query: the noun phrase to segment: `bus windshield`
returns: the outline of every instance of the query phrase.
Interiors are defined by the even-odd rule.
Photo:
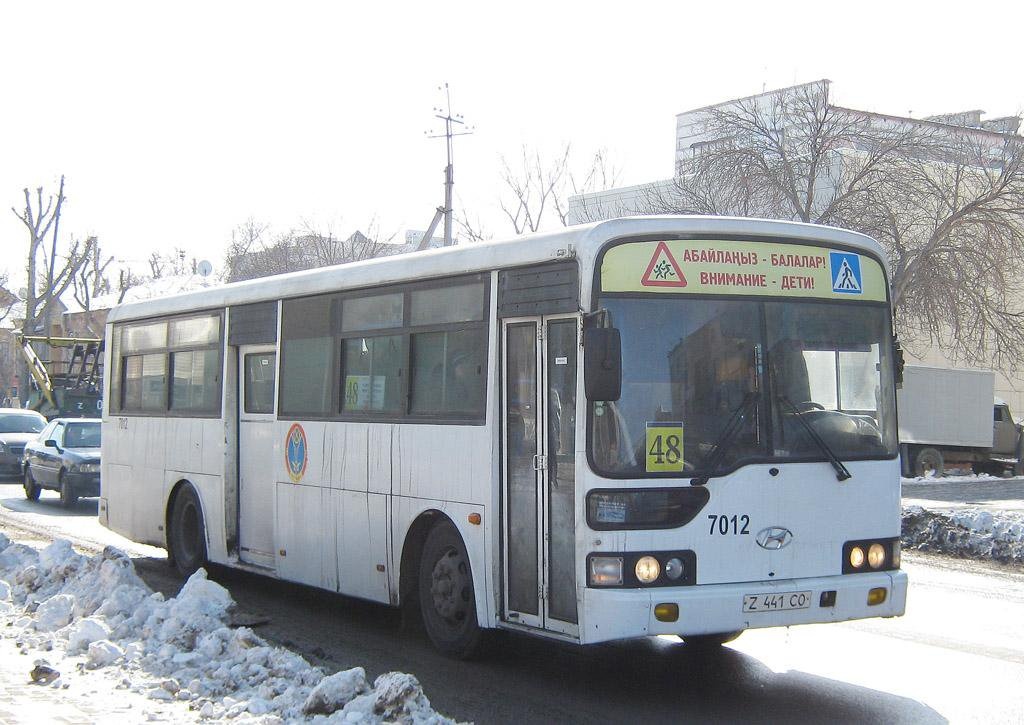
[[[600,302],[611,324],[620,330],[622,341],[622,392],[619,401],[591,403],[591,460],[599,473],[616,477],[724,473],[745,461],[827,460],[814,434],[840,459],[888,458],[897,454],[890,330],[886,305],[811,301],[767,301],[673,297],[643,298],[608,296]]]

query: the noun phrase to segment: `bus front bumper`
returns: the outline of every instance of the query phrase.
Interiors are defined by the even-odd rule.
[[[865,618],[901,616],[905,611],[908,577],[901,570],[814,578],[644,589],[607,589],[589,588],[585,589],[580,636],[581,643],[594,643],[625,638],[665,634],[681,636],[729,632],[746,629],[842,621]],[[775,603],[797,602],[792,596],[808,592],[808,606],[803,608],[744,612],[745,598],[751,595],[769,595]],[[659,621],[654,611],[659,604],[678,605],[677,621]],[[877,604],[868,604],[869,591],[880,588],[886,589],[885,600]]]

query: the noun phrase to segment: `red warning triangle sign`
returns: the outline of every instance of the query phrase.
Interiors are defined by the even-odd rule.
[[[687,281],[665,242],[660,242],[653,256],[641,281],[641,285],[645,286],[666,287],[687,287]]]

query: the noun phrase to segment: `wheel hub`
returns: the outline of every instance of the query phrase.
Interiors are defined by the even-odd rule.
[[[465,563],[460,555],[455,550],[450,550],[438,559],[432,571],[431,586],[431,594],[433,605],[439,616],[451,624],[457,624],[465,619],[468,599],[468,580]]]

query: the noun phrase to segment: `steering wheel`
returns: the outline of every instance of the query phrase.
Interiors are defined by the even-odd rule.
[[[812,410],[825,410],[824,406],[816,402],[812,401],[802,401],[796,405],[797,409],[801,412],[806,412]]]

